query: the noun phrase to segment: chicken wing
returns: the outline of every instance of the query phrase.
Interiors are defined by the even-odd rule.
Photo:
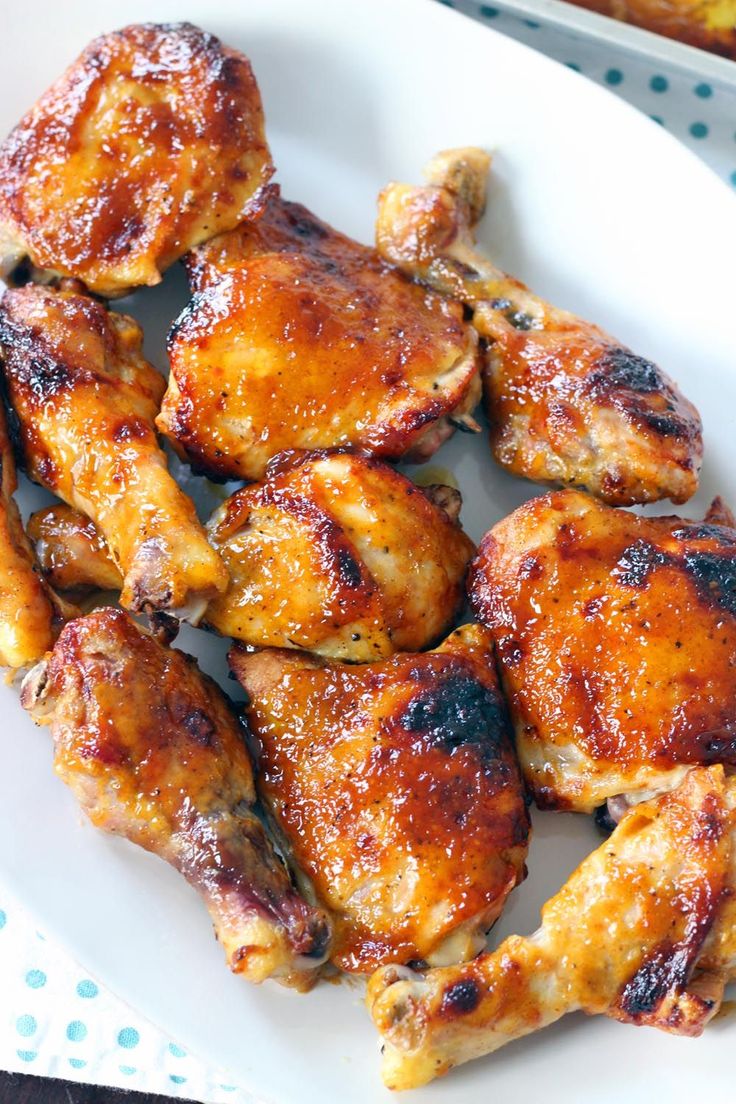
[[[191,503],[170,476],[152,424],[166,383],[141,354],[142,334],[136,323],[126,316],[107,311],[99,302],[77,292],[30,285],[7,292],[0,303],[0,346],[8,392],[17,419],[26,468],[32,478],[87,515],[99,526],[124,577],[122,603],[134,610],[169,610],[196,620],[209,598],[227,588],[227,570],[207,541]]]
[[[541,927],[530,937],[510,936],[495,950],[462,965],[432,970],[423,976],[401,967],[387,966],[371,978],[366,1001],[383,1040],[383,1077],[389,1088],[402,1089],[420,1086],[461,1063],[494,1051],[510,1041],[544,1027],[575,1010],[606,1015],[626,1023],[655,1026],[677,1034],[698,1035],[720,1005],[724,985],[723,958],[707,948],[702,958],[716,969],[703,968],[697,959],[719,926],[719,910],[734,892],[732,857],[736,846],[733,806],[736,795],[734,779],[725,784],[721,767],[692,769],[678,789],[629,811],[610,838],[584,861],[554,898],[543,907]]]
[[[683,503],[696,492],[702,455],[701,422],[696,410],[658,366],[637,355],[597,327],[542,300],[517,280],[500,271],[474,247],[473,229],[483,212],[489,158],[480,150],[469,148],[441,153],[426,169],[429,184],[423,187],[391,183],[380,196],[376,243],[382,256],[430,286],[471,306],[475,327],[488,344],[483,380],[493,453],[499,463],[513,473],[535,481],[580,486],[611,504],[623,505],[667,499]]]
[[[641,517],[605,506],[580,492],[560,490],[529,501],[493,528],[485,537],[471,569],[469,588],[474,611],[495,637],[501,674],[516,731],[517,747],[527,782],[539,806],[589,811],[618,795],[639,796],[674,784],[689,764],[721,762],[736,767],[736,530],[710,521],[695,523],[676,517]]]
[[[435,652],[399,655],[381,663],[351,667],[275,649],[252,653],[237,645],[230,654],[231,667],[248,693],[247,722],[260,746],[259,789],[284,847],[313,893],[335,917],[334,963],[348,971],[367,972],[384,962],[455,962],[476,954],[514,886],[524,877],[529,828],[528,813],[495,672],[490,635],[479,626],[467,626],[453,633]]]
[[[0,275],[24,277],[72,276],[83,281],[90,290],[108,297],[123,295],[135,286],[157,284],[164,270],[191,247],[259,212],[265,198],[273,169],[266,140],[259,92],[248,59],[189,23],[133,25],[96,39],[30,110],[0,148]]]
[[[33,549],[24,530],[22,520],[13,496],[17,488],[17,480],[14,458],[3,409],[0,403],[0,666],[19,668],[36,663],[53,644],[55,613],[54,602],[35,561]]]
[[[415,459],[427,459],[452,432],[454,424],[477,429],[469,415],[480,398],[476,334],[463,320],[461,307],[413,284],[381,260],[375,252],[336,232],[300,206],[274,199],[258,222],[244,225],[197,251],[188,263],[197,294],[172,328],[169,340],[171,375],[157,425],[183,457],[212,478],[262,479],[268,460],[283,449],[353,446],[373,456],[396,459],[409,454]]]
[[[273,976],[298,988],[308,987],[329,950],[330,930],[326,916],[299,897],[252,809],[255,797],[251,764],[238,721],[217,686],[199,671],[192,657],[161,645],[120,610],[104,608],[66,625],[52,653],[27,675],[21,701],[39,723],[50,723],[55,746],[55,767],[96,826],[125,837],[175,866],[204,898],[231,969],[254,983]]]

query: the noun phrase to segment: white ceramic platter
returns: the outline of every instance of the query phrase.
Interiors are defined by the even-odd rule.
[[[191,19],[250,55],[263,92],[270,138],[285,194],[364,240],[371,240],[376,192],[390,178],[417,180],[424,160],[441,147],[472,143],[497,149],[493,189],[481,239],[503,264],[551,299],[599,322],[676,376],[704,414],[707,450],[702,493],[690,509],[696,513],[716,491],[736,499],[731,451],[736,437],[736,201],[723,184],[661,129],[604,90],[530,50],[427,0],[248,0],[131,0],[115,5],[37,0],[6,11],[0,41],[0,130],[6,131],[93,35],[131,21]],[[52,773],[49,736],[29,723],[10,688],[0,687],[2,781],[0,807],[0,878],[83,965],[144,1014],[269,1104],[381,1103],[391,1097],[380,1084],[378,1045],[357,984],[325,985],[306,997],[269,985],[256,990],[228,974],[199,899],[172,870],[124,842],[104,836],[85,824],[70,795]],[[731,1055],[736,1029],[724,1016],[697,1042],[597,1020],[572,1019],[411,1096],[412,1104],[530,1099],[541,1092],[547,1101],[650,1104],[653,1096],[678,1102],[705,1091],[710,1104],[734,1101]],[[583,817],[538,815],[528,877],[492,937],[535,929],[539,907],[598,838]],[[462,436],[443,449],[436,461],[454,471],[465,497],[464,520],[474,538],[535,490],[502,474],[490,460],[486,440]],[[136,295],[128,307],[146,326],[148,352],[160,362],[161,336],[186,299],[180,273],[174,273],[161,288]],[[223,677],[223,646],[202,634],[186,632],[182,645],[201,654],[206,668]]]

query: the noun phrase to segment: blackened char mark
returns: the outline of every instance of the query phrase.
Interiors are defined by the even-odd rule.
[[[216,729],[212,720],[203,710],[195,709],[185,714],[182,721],[183,727],[194,742],[203,746],[212,746]]]
[[[338,555],[339,574],[341,582],[347,587],[352,589],[359,588],[363,582],[363,573],[360,565],[347,548],[340,548]]]
[[[477,982],[470,977],[456,982],[446,989],[442,997],[441,1006],[441,1014],[453,1018],[457,1016],[468,1014],[475,1010],[480,1000],[480,991]]]
[[[714,540],[723,544],[736,545],[736,532],[726,526],[708,522],[686,524],[677,529],[673,530],[672,535],[675,539],[684,541],[707,540]]]
[[[701,594],[709,603],[713,603],[731,615],[736,615],[736,560],[733,555],[696,551],[687,551],[684,556],[684,566]]]
[[[290,227],[299,238],[320,241],[328,236],[328,229],[303,206],[292,202],[283,201],[283,210],[287,216]]]
[[[651,574],[657,567],[664,566],[668,561],[668,556],[645,539],[638,539],[624,550],[612,572],[613,577],[622,585],[634,588],[641,589],[647,585]]]
[[[644,408],[640,408],[636,411],[641,420],[650,428],[662,437],[677,437],[686,435],[683,419],[675,413],[662,413]]]
[[[697,761],[705,763],[725,763],[731,765],[736,764],[736,721],[727,721],[722,728],[714,731],[699,733],[693,741],[693,746],[697,751]]]
[[[631,588],[641,589],[647,586],[652,572],[660,567],[668,566],[684,572],[692,580],[702,600],[721,609],[727,613],[736,616],[736,558],[733,551],[733,542],[726,538],[724,551],[703,551],[695,549],[688,549],[679,554],[666,553],[644,539],[638,539],[622,552],[612,572],[612,576],[618,583]],[[674,532],[682,537],[691,537],[692,533],[686,529]],[[720,538],[721,532],[716,529],[715,536]]]
[[[595,363],[587,377],[585,385],[587,391],[598,401],[608,401],[622,410],[630,417],[662,437],[671,437],[694,440],[700,432],[699,423],[679,409],[679,396],[671,384],[656,365],[624,348],[614,347],[604,351]]]
[[[479,746],[484,757],[500,757],[508,745],[510,734],[507,710],[500,693],[487,687],[466,673],[453,671],[437,677],[433,684],[425,687],[410,701],[399,720],[405,731],[422,733],[431,744],[442,744],[449,752],[462,745],[474,744]]]
[[[623,988],[618,1002],[621,1010],[626,1017],[634,1022],[650,1017],[669,994],[681,992],[685,985],[690,971],[692,955],[690,949],[666,943],[651,953]]]
[[[652,362],[623,347],[614,347],[606,350],[598,360],[594,371],[589,378],[590,384],[595,387],[608,390],[615,388],[626,388],[641,394],[649,394],[666,389],[666,383],[659,368]]]

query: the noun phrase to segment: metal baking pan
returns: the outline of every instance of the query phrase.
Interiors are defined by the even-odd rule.
[[[567,31],[580,37],[600,41],[663,66],[686,72],[698,78],[736,90],[736,61],[731,60],[579,7],[561,0],[499,0],[492,6]],[[458,9],[470,15],[479,15],[481,6],[478,1],[457,3]]]

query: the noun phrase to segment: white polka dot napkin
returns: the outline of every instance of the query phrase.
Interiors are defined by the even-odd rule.
[[[31,917],[0,886],[0,1069],[162,1094],[213,1104],[257,1104],[252,1096],[233,1085],[226,1075],[202,1063],[123,1003],[38,931]]]
[[[60,949],[44,939],[29,916],[0,888],[0,1068],[163,1094],[215,1104],[257,1104],[252,1096],[228,1081],[227,1075],[207,1067],[113,996]],[[471,0],[443,1],[566,64],[616,92],[679,137],[736,188],[736,92],[676,71],[664,70],[609,46],[516,16],[497,7]]]

